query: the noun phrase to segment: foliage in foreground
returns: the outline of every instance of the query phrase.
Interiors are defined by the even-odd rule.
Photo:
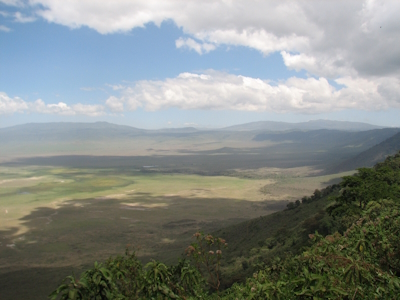
[[[83,273],[79,280],[72,276],[68,276],[65,283],[49,296],[53,299],[396,299],[400,292],[400,153],[371,169],[360,169],[358,174],[345,177],[341,185],[341,191],[334,204],[326,210],[348,229],[324,237],[317,232],[308,236],[314,244],[299,255],[290,255],[284,259],[278,258],[241,284],[237,283],[220,293],[220,264],[223,248],[226,244],[224,240],[200,233],[195,234],[196,242],[187,248],[186,252],[194,265],[188,259],[182,260],[175,266],[169,266],[157,261],[150,262],[144,268],[134,254],[127,251],[126,255],[110,259],[104,264],[95,264],[94,268]]]
[[[244,284],[236,284],[225,292],[227,299],[363,299],[395,299],[400,291],[400,280],[397,275],[400,274],[400,240],[399,236],[400,222],[399,204],[389,200],[370,202],[363,216],[358,220],[342,235],[338,233],[324,237],[318,234],[310,234],[310,238],[314,241],[314,245],[301,254],[282,261],[278,259],[270,266],[256,273]]]
[[[206,299],[209,289],[218,291],[220,284],[220,262],[223,248],[227,245],[225,240],[198,232],[194,236],[197,240],[186,249],[186,253],[196,264],[192,265],[188,259],[180,260],[177,265],[169,266],[154,260],[146,264],[144,268],[133,251],[131,254],[127,248],[125,255],[110,259],[103,265],[96,262],[93,269],[85,271],[78,280],[73,276],[66,277],[63,284],[58,287],[50,296],[51,299],[125,299]]]

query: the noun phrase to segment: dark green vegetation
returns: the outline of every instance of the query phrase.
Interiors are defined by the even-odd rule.
[[[354,157],[345,161],[338,165],[331,168],[326,171],[328,173],[332,173],[341,172],[349,170],[353,170],[357,168],[364,167],[370,167],[374,165],[379,162],[383,161],[386,157],[390,155],[394,155],[400,148],[400,132],[382,142],[363,152],[362,152]]]
[[[109,259],[104,265],[95,264],[94,268],[83,273],[80,280],[72,276],[66,278],[66,284],[60,286],[52,295],[56,299],[58,294],[63,299],[379,299],[396,299],[400,290],[400,153],[369,169],[360,169],[357,174],[345,177],[339,186],[332,186],[321,191],[316,190],[312,196],[303,198],[288,207],[285,211],[240,224],[220,231],[234,242],[229,242],[230,251],[223,249],[227,244],[221,238],[195,233],[196,241],[186,249],[187,259],[171,267],[156,261],[149,262],[144,269],[133,253]],[[245,259],[241,264],[243,271],[250,269],[254,273],[241,283],[236,283],[220,292],[220,276],[225,276],[223,255],[232,261],[236,254],[240,250]],[[268,236],[262,228],[272,224],[277,215],[284,220],[295,220],[296,226],[280,222],[283,227],[270,230],[275,234]],[[240,242],[235,241],[233,232],[243,234]],[[258,247],[253,243],[259,238]],[[310,247],[304,248],[307,240]],[[296,221],[295,214],[301,216]],[[244,239],[245,235],[254,237]]]
[[[333,185],[321,190],[316,190],[312,196],[308,197],[306,196],[288,204],[286,210],[269,215],[261,217],[219,230],[214,234],[228,238],[229,244],[229,248],[224,255],[223,266],[224,275],[223,286],[227,287],[238,281],[243,281],[262,266],[278,257],[284,258],[288,252],[297,253],[304,247],[309,245],[309,239],[308,234],[317,231],[324,235],[340,229],[340,224],[327,214],[325,208],[330,205],[340,189],[339,185]]]

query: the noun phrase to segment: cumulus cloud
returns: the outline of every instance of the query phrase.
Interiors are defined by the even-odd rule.
[[[194,0],[181,1],[177,0],[121,0],[112,2],[104,0],[67,0],[63,1],[47,0],[29,0],[37,16],[52,22],[75,28],[86,26],[104,34],[129,31],[136,27],[143,27],[150,22],[160,25],[163,21],[172,20],[189,37],[176,39],[176,47],[195,50],[199,55],[213,50],[220,45],[246,46],[257,50],[266,55],[276,51],[281,52],[285,62],[289,68],[297,70],[305,69],[314,75],[333,79],[344,75],[375,76],[400,75],[400,69],[400,20],[397,15],[400,10],[400,1],[390,0],[339,1],[301,1],[283,0],[279,1],[217,0],[198,1]],[[0,0],[4,3],[16,4],[21,2],[14,0]]]
[[[116,112],[120,112],[124,111],[124,99],[120,99],[114,96],[112,96],[108,98],[105,103],[106,105],[111,111]]]
[[[72,105],[72,109],[76,115],[77,114],[78,114],[90,116],[100,116],[105,114],[104,110],[104,106],[100,105],[88,105],[77,103],[79,104]]]
[[[61,102],[52,104],[46,104],[43,100],[39,99],[35,101],[31,102],[25,101],[18,97],[11,98],[5,92],[0,92],[0,114],[29,113],[55,114],[58,115],[80,115],[95,116],[99,116],[104,114],[104,106],[100,105],[86,105],[78,103],[70,106],[65,103]]]
[[[337,78],[336,83],[345,87],[338,89],[331,85],[325,77],[313,78],[301,78],[293,77],[281,82],[275,83],[260,79],[209,70],[206,74],[183,73],[176,77],[160,81],[153,81],[147,80],[139,81],[133,86],[123,90],[119,98],[113,96],[108,99],[106,103],[111,109],[114,105],[117,109],[122,109],[123,102],[130,111],[142,107],[149,111],[167,109],[172,107],[182,109],[221,110],[266,111],[282,113],[288,112],[307,113],[318,113],[334,111],[345,109],[380,110],[390,107],[400,107],[400,80],[372,80],[349,77]]]
[[[74,115],[75,113],[72,108],[65,103],[61,102],[60,102],[56,104],[45,104],[44,100],[39,99],[33,102],[27,103],[29,108],[28,112],[34,112],[46,114],[50,114],[69,115]]]
[[[357,72],[350,66],[349,62],[338,56],[320,55],[318,58],[314,56],[310,56],[304,53],[296,54],[289,53],[285,51],[281,51],[281,55],[283,59],[285,65],[290,69],[298,71],[305,70],[312,74],[319,76],[324,76],[330,78],[335,78],[338,76],[349,76],[347,75],[357,76]],[[340,64],[336,63],[341,60]]]
[[[207,43],[199,43],[194,40],[190,38],[179,38],[179,39],[175,41],[176,47],[179,48],[187,48],[195,51],[199,54],[207,53],[215,49],[215,45]]]
[[[13,98],[10,98],[6,93],[0,92],[0,114],[12,114],[16,112],[22,112],[28,109],[28,104],[24,101],[21,99],[17,97]]]
[[[106,84],[107,86],[113,88],[111,89],[115,91],[123,89],[126,87],[122,85],[121,84],[117,85]]]
[[[400,91],[400,20],[398,16],[400,1],[388,0],[338,1],[334,0],[320,1],[286,0],[276,1],[220,0],[188,1],[172,0],[121,0],[117,1],[67,0],[30,0],[34,14],[48,21],[74,28],[86,26],[104,34],[127,32],[136,27],[144,27],[151,21],[159,27],[163,21],[173,21],[183,32],[184,36],[174,41],[177,48],[193,50],[200,54],[205,54],[221,46],[242,46],[254,49],[265,55],[279,51],[287,68],[299,71],[304,69],[311,77],[306,79],[290,78],[276,84],[260,79],[215,72],[202,74],[184,73],[175,78],[170,78],[160,81],[140,81],[131,86],[115,86],[120,95],[106,100],[106,107],[112,111],[134,110],[140,107],[150,110],[178,107],[184,109],[223,109],[269,111],[323,112],[348,108],[365,109],[384,109],[390,107],[399,107]],[[8,5],[23,5],[17,0],[0,0]],[[345,87],[339,90],[328,83],[332,79]],[[4,25],[0,30],[8,31]]]
[[[119,96],[111,96],[105,101],[105,105],[91,105],[79,104],[69,105],[63,102],[47,104],[41,99],[31,102],[25,101],[17,97],[13,98],[4,93],[0,93],[0,114],[27,113],[33,112],[46,114],[99,116],[111,112],[116,113],[143,108],[148,111],[162,110],[172,108],[187,110],[230,110],[285,113],[290,112],[294,113],[313,114],[336,111],[345,109],[368,110],[383,110],[391,107],[400,108],[400,80],[392,77],[370,79],[350,76],[345,76],[335,79],[336,84],[341,86],[340,90],[331,84],[328,79],[321,77],[316,78],[312,77],[304,78],[292,77],[278,82],[274,82],[251,77],[226,73],[213,70],[209,70],[201,74],[185,72],[180,74],[176,77],[163,80],[141,80],[130,86],[125,86],[118,89]]]

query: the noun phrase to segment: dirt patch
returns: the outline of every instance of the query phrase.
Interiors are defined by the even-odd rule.
[[[152,203],[148,204],[142,203],[121,203],[121,205],[136,208],[134,207],[147,208],[153,208],[162,207],[166,207],[169,205],[166,203]]]
[[[26,178],[20,179],[22,178],[14,179],[10,179],[0,180],[0,185],[7,183],[13,182],[17,182],[23,184],[21,183],[37,180],[39,180],[45,177],[43,176],[39,176],[41,177],[34,177]]]

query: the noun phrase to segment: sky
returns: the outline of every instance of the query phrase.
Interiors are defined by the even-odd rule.
[[[262,120],[294,122],[322,119],[364,122],[386,126],[400,126],[400,1],[391,0],[317,1],[201,0],[114,0],[0,0],[0,127],[35,122],[92,122],[103,121],[149,129],[192,126],[202,128],[220,127]]]

